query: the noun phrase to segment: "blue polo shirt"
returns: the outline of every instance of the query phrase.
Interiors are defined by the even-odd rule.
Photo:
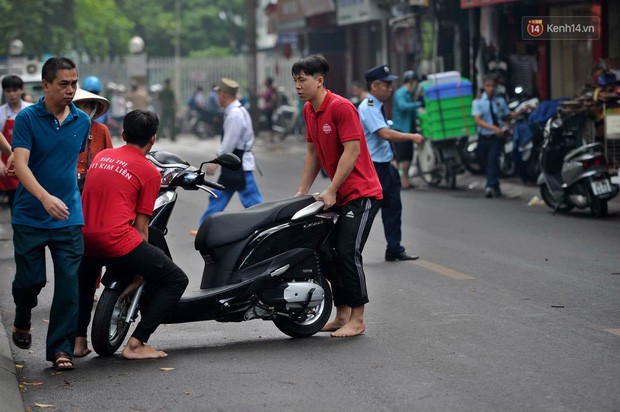
[[[481,97],[474,100],[472,104],[472,116],[481,115],[482,119],[489,124],[493,124],[490,105],[493,104],[493,110],[497,119],[499,128],[503,126],[503,118],[510,115],[510,111],[504,99],[500,97],[495,96],[490,100],[486,93],[482,93]],[[479,133],[486,136],[494,135],[493,131],[486,128],[478,127]]]
[[[41,202],[37,199],[20,184],[17,189],[12,212],[12,223],[45,229],[51,229],[84,224],[80,195],[77,184],[77,161],[79,153],[84,150],[90,126],[90,119],[87,114],[80,110],[71,102],[70,113],[61,125],[55,116],[47,110],[41,98],[37,103],[20,111],[16,118],[12,138],[12,149],[23,148],[30,151],[28,166],[41,186],[52,195],[57,197],[67,205],[70,215],[66,221],[56,220],[46,211]]]
[[[384,104],[369,93],[366,98],[361,102],[358,108],[360,118],[366,138],[368,148],[373,162],[380,163],[389,162],[393,160],[393,152],[390,142],[381,138],[376,132],[383,128],[390,128],[386,120],[381,111]]]

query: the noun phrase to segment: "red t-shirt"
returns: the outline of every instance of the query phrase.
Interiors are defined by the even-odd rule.
[[[85,224],[83,228],[85,255],[110,258],[124,256],[136,248],[143,240],[138,231],[133,225],[138,213],[152,216],[155,201],[159,191],[161,178],[158,171],[138,148],[128,145],[119,148],[102,150],[93,158],[87,177],[82,197]]]
[[[365,137],[358,113],[350,101],[329,91],[319,110],[315,111],[308,101],[304,106],[304,117],[306,122],[307,136],[307,141],[313,143],[319,158],[330,179],[334,177],[341,156],[344,150],[343,142],[355,140],[360,140],[360,155],[351,173],[338,190],[337,195],[337,205],[343,205],[355,199],[362,198],[382,199],[382,188],[368,150]]]

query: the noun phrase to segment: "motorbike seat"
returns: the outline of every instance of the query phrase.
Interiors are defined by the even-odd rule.
[[[302,196],[293,198],[259,204],[238,212],[221,212],[208,216],[201,225],[196,235],[195,244],[196,250],[208,250],[223,246],[246,238],[258,229],[282,220],[289,219],[297,212],[315,201],[314,196]]]

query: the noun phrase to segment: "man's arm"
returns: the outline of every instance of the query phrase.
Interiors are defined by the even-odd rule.
[[[64,221],[68,219],[69,215],[68,207],[58,198],[49,193],[39,184],[28,165],[30,153],[28,149],[17,147],[14,151],[14,156],[15,172],[21,183],[25,189],[41,202],[47,212],[55,219]]]
[[[11,146],[10,145],[6,139],[6,138],[0,131],[0,151],[8,156],[12,154]]]
[[[409,98],[409,93],[395,93],[394,105],[401,110],[406,111],[414,111],[420,107],[421,107],[421,103],[416,101],[412,101],[410,97]]]
[[[336,172],[328,188],[324,191],[320,193],[317,199],[323,201],[327,209],[334,205],[337,199],[336,194],[341,185],[345,182],[354,168],[357,160],[360,154],[360,140],[352,140],[343,142],[344,150],[339,160]]]
[[[150,218],[147,214],[137,213],[136,221],[135,219],[133,226],[137,229],[143,240],[148,242],[149,228],[149,224]]]
[[[475,115],[475,124],[480,127],[493,131],[495,135],[500,136],[504,133],[503,132],[499,127],[487,122],[483,120],[482,115]]]
[[[376,134],[383,139],[392,142],[404,142],[411,141],[418,144],[424,141],[424,137],[420,134],[416,133],[405,133],[401,132],[385,127],[376,131]]]
[[[319,172],[322,166],[319,158],[316,152],[316,149],[313,143],[307,141],[307,150],[305,158],[303,171],[301,181],[297,191],[296,196],[307,195]]]

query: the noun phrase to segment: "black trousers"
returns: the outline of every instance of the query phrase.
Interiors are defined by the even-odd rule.
[[[384,234],[387,242],[386,255],[396,255],[406,250],[401,245],[402,236],[401,227],[402,206],[401,197],[401,181],[399,173],[397,169],[389,163],[376,163],[375,161],[374,165],[383,190],[383,200],[381,206],[381,213],[384,229]]]
[[[144,241],[140,245],[128,254],[118,258],[108,259],[98,257],[84,256],[79,269],[79,308],[77,336],[86,337],[93,304],[93,298],[96,288],[96,282],[102,266],[106,266],[108,270],[118,270],[133,279],[134,273],[143,276],[147,286],[149,298],[141,301],[141,319],[132,336],[145,343],[170,311],[174,308],[188,284],[188,277],[162,250]]]
[[[367,198],[358,198],[343,206],[333,208],[339,215],[338,222],[334,230],[333,239],[337,255],[337,264],[334,272],[329,277],[333,292],[334,304],[338,306],[346,305],[350,307],[356,307],[368,303],[368,298],[365,275],[363,267],[362,251],[369,235],[375,217],[380,207],[380,202],[376,200]]]

